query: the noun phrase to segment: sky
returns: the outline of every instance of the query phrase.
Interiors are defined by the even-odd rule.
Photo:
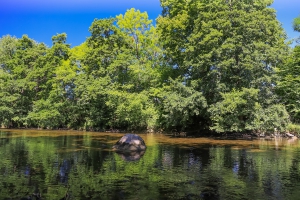
[[[51,37],[59,33],[67,32],[67,43],[71,44],[71,46],[77,46],[84,42],[90,34],[88,30],[95,17],[99,19],[104,18],[115,17],[116,15],[123,14],[132,7],[141,11],[142,12],[146,11],[151,19],[154,21],[161,13],[161,9],[159,0],[0,0],[0,37],[8,34],[20,38],[23,34],[27,34],[31,38],[39,42],[43,42],[49,46],[51,46]],[[272,7],[277,10],[277,19],[281,22],[283,27],[286,30],[289,40],[300,36],[300,34],[292,30],[292,22],[294,18],[300,15],[300,0],[274,0]]]

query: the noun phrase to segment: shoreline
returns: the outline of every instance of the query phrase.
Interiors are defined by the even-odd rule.
[[[292,134],[288,132],[277,133],[275,132],[266,134],[250,133],[225,133],[205,132],[202,134],[198,131],[177,132],[167,131],[166,132],[162,131],[161,130],[156,132],[154,131],[145,130],[137,131],[131,131],[115,129],[101,130],[87,130],[65,129],[52,129],[30,128],[6,128],[0,127],[0,131],[36,131],[57,132],[55,131],[62,132],[72,132],[81,133],[85,132],[98,133],[114,133],[123,134],[127,133],[148,134],[162,134],[168,136],[172,138],[201,138],[203,137],[219,139],[224,140],[224,139],[231,140],[237,140],[241,139],[243,140],[264,139],[283,138],[298,139],[299,137],[300,136],[296,133]]]

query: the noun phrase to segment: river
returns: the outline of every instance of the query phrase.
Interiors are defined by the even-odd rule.
[[[276,138],[269,140],[264,139],[250,140],[223,140],[211,138],[174,138],[160,134],[139,134],[145,141],[147,149],[143,155],[120,155],[110,149],[123,134],[115,133],[107,133],[63,131],[15,130],[0,130],[0,199],[121,199],[257,199],[300,199],[300,147],[299,140],[295,139]]]

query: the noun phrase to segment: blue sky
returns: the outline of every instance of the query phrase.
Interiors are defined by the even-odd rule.
[[[57,33],[65,32],[68,35],[67,42],[74,46],[78,45],[85,41],[89,34],[88,29],[95,18],[104,18],[113,17],[119,14],[124,14],[126,10],[133,7],[143,12],[146,11],[151,19],[155,21],[156,17],[161,13],[161,9],[159,0],[0,0],[0,37],[8,34],[13,35],[19,38],[24,34],[26,34],[31,38],[39,42],[43,42],[50,46],[51,44],[51,37]],[[292,19],[300,15],[300,0],[275,0],[273,6],[277,11],[277,18],[282,24],[288,35],[289,39],[298,37],[300,33],[294,32],[292,28]]]

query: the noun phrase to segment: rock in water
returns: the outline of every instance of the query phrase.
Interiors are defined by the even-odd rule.
[[[123,136],[113,147],[114,150],[123,152],[140,151],[145,151],[146,147],[144,140],[139,136],[135,134],[127,134]]]

